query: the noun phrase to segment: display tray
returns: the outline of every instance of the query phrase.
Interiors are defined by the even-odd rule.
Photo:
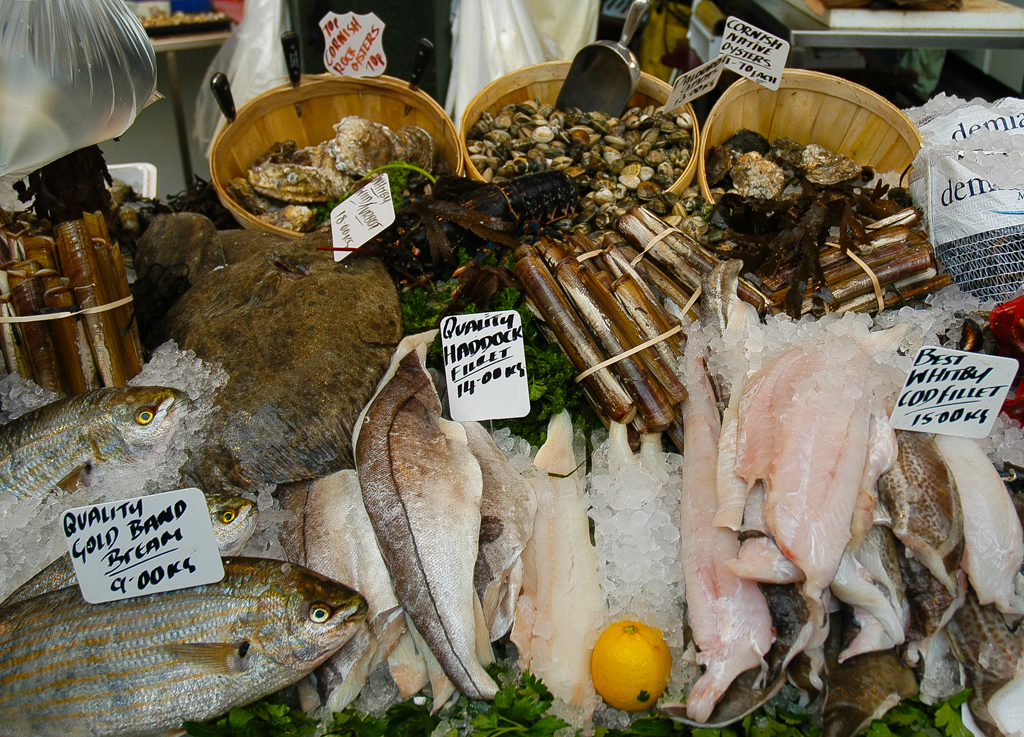
[[[852,28],[874,28],[896,30],[907,29],[966,30],[1024,30],[1024,9],[999,0],[964,0],[962,8],[958,10],[914,10],[851,8],[826,8],[819,14],[803,0],[785,0],[792,5],[833,29]],[[811,0],[812,5],[818,4]]]

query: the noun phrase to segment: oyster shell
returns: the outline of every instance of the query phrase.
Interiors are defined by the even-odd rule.
[[[772,199],[781,194],[785,184],[785,176],[780,166],[753,151],[739,155],[732,170],[732,177],[735,189],[741,196],[765,199]]]
[[[767,138],[760,134],[748,129],[741,129],[727,140],[724,145],[742,153],[756,152],[764,156],[769,152],[771,145]]]
[[[706,174],[709,185],[713,186],[719,183],[729,175],[735,162],[736,154],[735,150],[729,147],[722,145],[717,145],[710,148],[707,154],[705,165]]]
[[[808,180],[815,184],[827,186],[849,181],[861,176],[863,169],[860,164],[845,156],[831,151],[817,144],[810,144],[803,149],[800,167]]]
[[[337,135],[327,143],[328,150],[333,158],[336,169],[353,175],[362,176],[372,170],[404,156],[404,147],[401,139],[388,127],[358,116],[347,116],[333,126]]]
[[[251,168],[246,175],[249,183],[255,191],[263,195],[292,203],[327,202],[338,198],[348,191],[352,183],[351,178],[330,166],[317,166],[288,163],[273,163],[267,162]]]
[[[775,140],[766,158],[772,159],[781,166],[785,168],[796,169],[801,165],[802,158],[805,147],[793,139],[786,137],[782,137]]]
[[[397,135],[401,142],[404,150],[404,160],[427,171],[433,171],[436,155],[436,141],[426,130],[418,126],[404,126],[397,131]]]
[[[265,213],[259,216],[260,220],[271,225],[301,232],[311,231],[316,215],[314,210],[304,205],[289,205],[277,211]]]

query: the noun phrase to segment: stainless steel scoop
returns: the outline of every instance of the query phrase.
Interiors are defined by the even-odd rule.
[[[633,0],[626,17],[619,42],[597,41],[582,48],[576,55],[557,98],[556,106],[560,109],[575,107],[588,112],[598,110],[617,117],[623,112],[637,85],[641,72],[636,57],[627,46],[648,8],[651,0]]]

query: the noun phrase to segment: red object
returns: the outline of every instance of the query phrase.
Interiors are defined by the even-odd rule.
[[[244,11],[244,0],[213,0],[212,4],[215,11],[221,12],[229,16],[233,22],[238,23],[242,22]]]
[[[990,323],[1000,355],[1013,358],[1024,363],[1024,295],[996,306],[990,313]],[[1002,412],[1024,426],[1024,382],[1018,382],[1015,396],[1004,401]]]

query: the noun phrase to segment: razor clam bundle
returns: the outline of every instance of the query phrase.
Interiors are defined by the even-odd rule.
[[[721,258],[743,258],[746,276],[764,292],[772,310],[784,310],[792,316],[829,311],[879,311],[931,293],[951,283],[948,276],[940,273],[932,245],[908,194],[902,189],[875,182],[875,173],[847,157],[815,144],[804,146],[787,137],[771,142],[753,131],[742,130],[722,144],[709,149],[704,167],[715,205],[709,219],[691,215],[678,226]]]
[[[374,171],[394,162],[405,162],[428,172],[434,172],[437,145],[432,136],[420,126],[405,126],[394,132],[388,126],[353,115],[342,118],[334,127],[336,137],[312,146],[299,149],[294,141],[279,142],[254,161],[243,178],[238,176],[227,183],[226,189],[239,205],[267,224],[302,232],[314,230],[323,219],[316,206],[339,201],[349,194],[357,182]]]
[[[64,222],[51,229],[46,221],[37,221],[23,214],[17,220],[0,211],[0,308],[0,314],[7,318],[27,318],[0,323],[0,341],[6,373],[19,373],[49,391],[71,395],[106,386],[123,386],[140,371],[144,357],[135,320],[127,276],[119,247],[111,241],[103,216],[86,212],[81,219]],[[47,312],[85,312],[59,319],[45,319]],[[126,304],[105,310],[102,306],[127,300]]]
[[[599,112],[584,112],[574,108],[562,111],[549,104],[528,100],[504,106],[497,114],[484,112],[467,133],[467,148],[472,163],[486,181],[501,182],[522,174],[551,170],[563,171],[575,181],[580,191],[581,201],[576,215],[558,225],[583,235],[608,228],[629,208],[641,203],[657,214],[668,214],[679,199],[679,195],[669,190],[686,169],[694,150],[693,125],[689,113],[669,114],[653,106],[629,108],[618,119]]]

